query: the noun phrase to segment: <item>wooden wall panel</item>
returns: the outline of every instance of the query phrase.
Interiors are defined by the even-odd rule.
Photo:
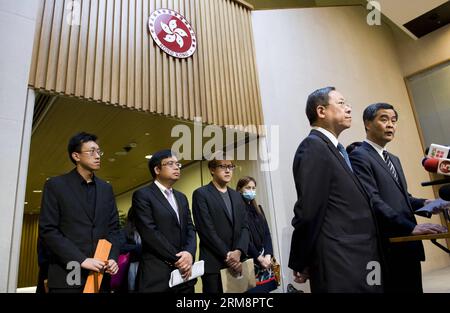
[[[37,249],[38,227],[39,215],[35,214],[25,214],[23,218],[22,235],[20,253],[19,267],[18,284],[18,288],[24,287],[37,286],[38,275],[39,267],[38,269]]]
[[[54,93],[78,97],[133,109],[162,114],[188,120],[201,115],[203,122],[222,126],[233,125],[262,124],[262,117],[251,24],[251,7],[243,0],[79,0],[80,25],[69,25],[68,20],[68,0],[45,0],[39,15],[29,82],[31,87]],[[186,16],[197,34],[198,46],[196,53],[188,59],[177,59],[167,55],[152,41],[147,26],[147,19],[154,9],[171,8]]]

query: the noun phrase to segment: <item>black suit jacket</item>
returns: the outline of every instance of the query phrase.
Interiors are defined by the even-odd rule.
[[[249,238],[247,221],[246,206],[240,194],[231,188],[227,188],[232,203],[233,211],[233,218],[231,219],[227,212],[226,206],[219,192],[212,182],[207,185],[199,188],[193,192],[193,213],[194,219],[200,240],[200,259],[205,260],[205,273],[219,273],[221,268],[226,268],[225,260],[228,252],[234,250],[238,249],[242,251],[241,259],[244,259],[246,254],[249,243]]]
[[[86,195],[83,191],[81,183],[83,179],[75,169],[67,174],[49,179],[45,184],[43,194],[39,224],[39,236],[49,253],[48,288],[73,288],[81,286],[68,286],[66,278],[70,271],[66,269],[68,262],[75,261],[81,264],[85,259],[93,257],[99,239],[106,239],[112,243],[112,249],[108,258],[117,260],[120,251],[118,213],[112,188],[109,184],[95,176],[96,190],[95,218],[87,210],[86,201]],[[82,269],[81,274],[81,285],[84,285],[89,271]]]
[[[169,202],[155,183],[142,188],[133,193],[132,204],[132,210],[134,210],[136,221],[136,226],[142,241],[142,257],[139,266],[137,277],[137,290],[141,292],[162,292],[171,290],[168,285],[171,271],[175,269],[174,263],[180,258],[175,255],[179,252],[184,251],[189,252],[195,261],[196,247],[196,235],[187,198],[183,193],[173,190],[174,195],[178,206],[180,221],[179,222],[175,212]],[[194,284],[196,281],[191,281],[186,284]]]
[[[312,130],[310,134],[299,146],[296,152],[293,165],[293,171],[298,199],[294,208],[294,217],[292,221],[294,228],[291,245],[289,267],[296,271],[302,272],[309,268],[311,288],[312,292],[382,292],[382,286],[369,286],[365,280],[370,270],[366,269],[369,262],[377,261],[382,265],[375,217],[368,198],[361,184],[346,164],[344,159],[337,149],[328,138],[317,130]]]
[[[383,244],[386,254],[392,249],[397,249],[405,259],[416,260],[423,260],[425,259],[422,241],[416,241],[390,244],[388,240],[391,237],[403,236],[410,235],[417,223],[414,215],[414,211],[423,206],[425,199],[420,199],[412,197],[407,191],[407,183],[399,159],[394,155],[389,153],[390,158],[396,170],[399,179],[399,183],[394,179],[389,170],[386,163],[373,147],[365,141],[362,145],[351,153],[350,158],[355,172],[362,182],[372,199],[373,206],[375,210],[380,228],[384,237]]]

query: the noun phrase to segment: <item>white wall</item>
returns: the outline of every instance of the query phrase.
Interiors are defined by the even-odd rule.
[[[429,180],[428,174],[419,166],[422,154],[420,141],[404,82],[392,33],[387,26],[367,26],[366,21],[367,11],[360,6],[258,11],[253,12],[253,26],[256,53],[265,123],[280,126],[280,168],[271,174],[277,218],[277,230],[282,257],[283,279],[291,281],[291,271],[287,267],[292,230],[291,222],[296,195],[291,169],[294,153],[301,140],[306,137],[310,129],[304,110],[308,94],[319,87],[334,86],[344,94],[353,106],[353,124],[351,129],[344,132],[339,139],[345,145],[365,138],[362,120],[362,112],[368,104],[381,101],[392,103],[398,111],[400,116],[399,128],[396,140],[387,148],[401,158],[411,192],[415,195],[430,198],[434,196],[430,188],[421,188],[419,182]],[[424,267],[425,271],[432,268],[445,266],[449,264],[448,256],[438,250],[427,245],[427,255],[433,255]]]
[[[2,44],[0,51],[0,67],[1,71],[0,82],[0,140],[2,144],[0,151],[0,170],[1,174],[0,185],[0,238],[0,292],[15,291],[16,287],[22,222],[29,148],[31,133],[31,122],[33,111],[33,92],[29,93],[27,105],[27,93],[28,76],[31,60],[36,16],[39,0],[23,0],[19,1],[7,0],[0,0],[0,36]]]

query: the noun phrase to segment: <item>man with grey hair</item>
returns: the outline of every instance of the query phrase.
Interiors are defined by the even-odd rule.
[[[381,282],[381,261],[378,236],[374,213],[371,208],[369,199],[357,177],[353,173],[347,153],[337,139],[340,133],[351,126],[351,106],[345,102],[343,95],[330,86],[315,91],[309,95],[306,106],[306,114],[313,129],[307,138],[302,141],[294,155],[293,172],[298,199],[295,205],[292,223],[294,227],[291,244],[289,266],[294,272],[294,282],[303,283],[310,279],[311,292],[355,292],[374,293],[384,291]],[[373,264],[378,264],[374,280],[367,279]]]
[[[445,231],[445,228],[440,225],[428,223],[418,225],[414,216],[414,212],[425,204],[427,200],[412,197],[408,192],[405,176],[399,158],[386,150],[386,144],[393,141],[397,127],[398,114],[392,105],[385,103],[376,103],[368,106],[362,114],[366,132],[366,140],[350,154],[350,158],[354,171],[370,195],[383,239],[382,244],[389,276],[385,276],[385,292],[399,292],[422,293],[421,266],[420,261],[425,261],[424,249],[421,241],[414,241],[398,243],[390,243],[388,238],[401,236],[427,234],[433,234]]]

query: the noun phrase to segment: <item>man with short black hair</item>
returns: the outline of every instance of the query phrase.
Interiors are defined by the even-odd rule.
[[[301,142],[294,156],[293,172],[298,199],[294,207],[294,217],[292,221],[294,228],[292,236],[289,265],[294,272],[294,282],[303,283],[309,279],[312,293],[335,292],[359,292],[374,293],[383,291],[381,278],[382,262],[375,219],[368,197],[359,181],[353,173],[347,153],[337,139],[340,133],[351,126],[351,106],[345,102],[343,95],[330,86],[315,91],[309,95],[306,106],[306,114],[313,128],[308,137]],[[378,264],[374,281],[368,280],[369,271],[374,264]]]
[[[421,241],[414,241],[398,243],[390,243],[388,238],[411,235],[433,234],[445,231],[445,228],[440,225],[427,223],[418,225],[413,213],[426,203],[426,199],[414,198],[408,193],[406,179],[399,158],[386,150],[386,145],[393,140],[397,128],[398,114],[392,105],[385,103],[375,103],[367,107],[363,113],[363,119],[366,132],[366,140],[349,155],[355,172],[365,187],[371,198],[383,239],[383,248],[389,273],[385,278],[385,292],[399,292],[422,293],[421,266],[420,262],[425,260],[423,245]],[[420,215],[431,217],[426,212]]]
[[[39,237],[48,254],[48,282],[49,292],[82,292],[88,275],[89,271],[104,271],[114,276],[118,270],[117,260],[119,252],[119,231],[118,214],[113,191],[110,185],[93,174],[100,168],[100,159],[103,154],[97,143],[97,136],[82,132],[71,137],[68,146],[69,159],[77,166],[72,171],[64,175],[51,178],[45,184],[43,193],[39,225]],[[93,258],[97,244],[100,239],[106,239],[112,243],[112,248],[107,263]],[[80,284],[72,283],[68,276],[74,276],[68,264],[73,261],[81,265]],[[109,290],[109,280],[107,275],[103,280],[101,290]]]
[[[194,191],[193,196],[193,214],[200,241],[200,259],[205,260],[205,273],[202,277],[203,293],[223,293],[220,271],[223,268],[228,268],[237,273],[242,272],[242,266],[241,262],[246,256],[249,239],[246,210],[246,206],[240,194],[227,186],[231,180],[235,166],[231,161],[226,159],[224,154],[218,155],[216,152],[216,157],[208,162],[208,167],[213,180],[208,185],[201,187]]]
[[[137,292],[158,292],[193,293],[196,278],[171,288],[169,286],[170,275],[173,270],[178,269],[185,281],[191,276],[196,250],[196,233],[192,220],[188,200],[184,194],[174,189],[173,185],[180,179],[180,171],[181,165],[178,161],[176,154],[170,150],[162,150],[153,154],[148,163],[149,169],[154,181],[148,186],[141,188],[133,193],[131,209],[135,216],[136,227],[142,242],[142,252],[136,280]]]

